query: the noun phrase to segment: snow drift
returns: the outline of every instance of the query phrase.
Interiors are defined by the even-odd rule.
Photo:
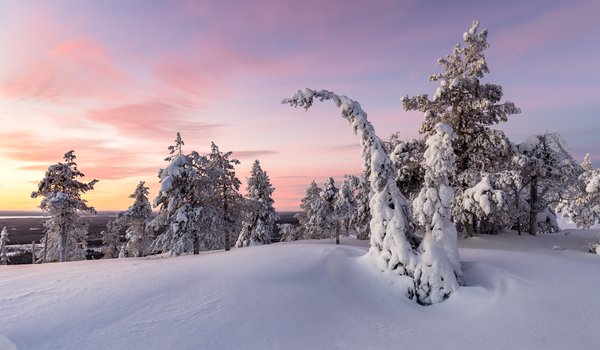
[[[367,255],[367,242],[347,238],[337,247],[332,240],[296,242],[169,258],[154,257],[72,262],[59,264],[4,266],[0,271],[0,344],[13,344],[20,349],[147,349],[151,348],[206,349],[244,348],[326,349],[435,348],[453,349],[476,348],[496,349],[519,348],[596,348],[597,342],[594,336],[600,317],[600,304],[595,302],[600,285],[600,261],[599,256],[583,252],[587,240],[597,239],[595,231],[572,230],[542,237],[518,236],[514,233],[492,236],[486,235],[460,241],[465,285],[444,303],[423,307],[404,297],[405,287],[397,276],[383,274],[373,268]]]

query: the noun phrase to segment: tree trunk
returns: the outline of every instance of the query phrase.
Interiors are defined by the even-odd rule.
[[[36,245],[35,241],[32,241],[32,264],[35,264],[36,260],[36,253],[35,255],[37,248],[36,250]]]
[[[517,227],[518,235],[520,235],[522,234],[521,221],[521,216],[519,211],[520,197],[519,193],[516,191],[515,190],[516,206],[516,211]]]
[[[336,225],[336,244],[339,245],[340,243],[340,229],[339,225]]]
[[[193,248],[194,250],[193,254],[195,255],[199,255],[200,249],[200,241],[199,236],[197,232],[194,232],[194,246]]]
[[[536,235],[537,231],[537,214],[538,208],[537,210],[538,204],[538,175],[532,177],[530,186],[530,202],[529,225],[529,235]]]
[[[473,225],[471,222],[467,221],[466,220],[463,224],[465,231],[468,237],[473,237],[474,235],[473,229]]]

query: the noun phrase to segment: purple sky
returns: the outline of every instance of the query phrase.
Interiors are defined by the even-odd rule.
[[[595,167],[600,165],[599,117],[600,91],[596,86],[600,78],[600,3],[596,1],[160,1],[45,1],[0,1],[0,153],[4,170],[0,176],[0,209],[33,209],[38,203],[28,198],[47,165],[57,162],[68,149],[75,148],[82,171],[101,180],[89,201],[99,209],[125,209],[137,181],[146,180],[156,195],[157,172],[177,131],[181,131],[188,150],[207,151],[212,140],[223,150],[233,150],[242,162],[237,173],[242,180],[248,175],[253,160],[258,157],[276,187],[276,207],[282,210],[294,210],[312,178],[322,183],[327,175],[339,177],[360,171],[358,141],[332,105],[321,105],[307,113],[281,105],[279,101],[301,87],[324,88],[359,100],[382,138],[398,130],[404,138],[416,137],[422,114],[402,111],[399,96],[434,92],[437,87],[426,78],[439,70],[437,59],[450,53],[475,18],[489,31],[490,48],[486,55],[491,72],[483,81],[502,85],[507,98],[524,111],[501,126],[516,143],[532,134],[558,130],[578,160],[591,151]]]

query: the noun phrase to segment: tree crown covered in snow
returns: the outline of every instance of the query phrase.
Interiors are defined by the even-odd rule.
[[[236,243],[236,247],[265,244],[271,243],[271,238],[273,234],[275,222],[278,216],[273,206],[274,202],[272,196],[275,189],[271,184],[270,180],[267,174],[261,167],[260,163],[257,159],[253,165],[250,176],[247,180],[247,193],[242,212],[242,227]]]

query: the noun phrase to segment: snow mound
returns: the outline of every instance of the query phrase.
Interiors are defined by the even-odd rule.
[[[596,303],[600,280],[595,277],[600,269],[600,258],[584,252],[586,240],[596,238],[596,231],[569,230],[569,236],[563,233],[533,237],[512,234],[486,235],[460,241],[465,286],[460,288],[446,301],[432,306],[420,306],[407,298],[405,283],[412,283],[410,277],[399,276],[390,271],[380,272],[367,254],[368,242],[343,237],[338,247],[330,240],[292,242],[173,258],[154,257],[72,262],[56,264],[7,266],[0,269],[0,348],[13,349],[13,342],[23,349],[148,349],[152,348],[187,349],[275,348],[296,349],[466,349],[470,348],[503,349],[511,348],[532,349],[596,348],[594,333],[600,320],[600,304]],[[556,252],[548,248],[559,244],[563,249]]]
[[[2,335],[0,335],[0,350],[18,350],[17,346],[8,338]]]

